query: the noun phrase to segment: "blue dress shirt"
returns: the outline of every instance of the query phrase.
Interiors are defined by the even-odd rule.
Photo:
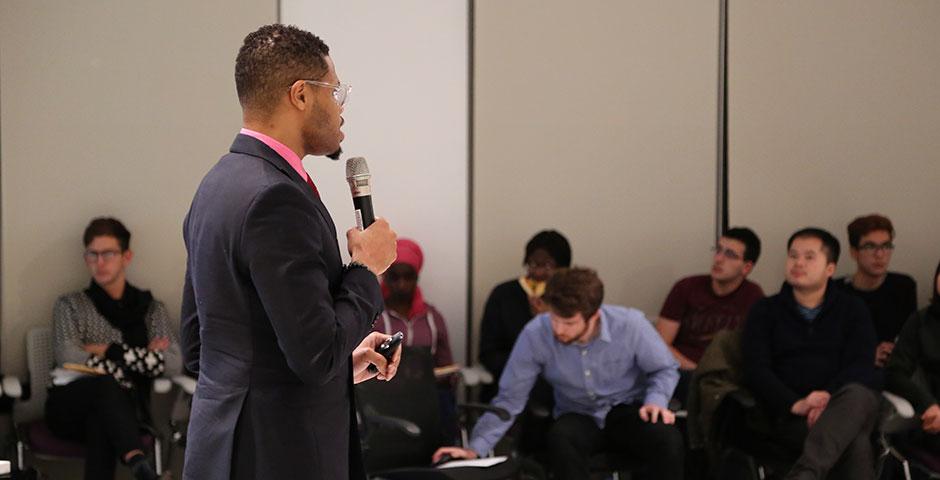
[[[473,432],[469,447],[480,455],[488,453],[513,423],[513,419],[524,409],[530,390],[540,373],[554,389],[555,405],[553,415],[556,419],[567,412],[591,416],[602,429],[607,415],[614,406],[621,404],[653,404],[666,408],[679,378],[678,364],[652,325],[640,310],[604,304],[600,310],[599,334],[586,345],[572,344],[565,345],[555,339],[549,313],[538,315],[526,325],[515,344],[499,383],[499,392],[491,405],[505,409],[513,416],[506,423],[490,412],[481,416]]]

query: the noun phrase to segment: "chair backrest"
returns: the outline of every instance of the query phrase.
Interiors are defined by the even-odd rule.
[[[438,395],[433,369],[433,361],[428,348],[403,347],[402,358],[395,378],[389,382],[372,380],[356,386],[357,403],[360,413],[368,423],[367,413],[372,412],[409,421],[417,425],[422,431],[417,438],[390,428],[369,428],[364,440],[368,449],[365,453],[366,470],[370,472],[392,468],[428,465],[435,449],[442,445],[442,436]]]
[[[36,327],[29,330],[26,337],[26,346],[28,375],[30,387],[30,396],[29,400],[17,404],[14,410],[16,421],[20,423],[41,419],[44,415],[44,407],[47,396],[47,389],[51,384],[50,372],[55,363],[51,328],[47,327]]]

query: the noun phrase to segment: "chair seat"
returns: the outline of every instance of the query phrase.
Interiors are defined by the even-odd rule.
[[[935,473],[940,473],[940,453],[936,452],[932,452],[923,448],[917,447],[910,447],[907,453],[908,453],[909,457]]]
[[[23,427],[25,431],[25,437],[31,450],[37,455],[81,459],[85,457],[85,449],[82,443],[63,439],[57,436],[50,430],[45,421],[40,420],[35,422],[28,423]],[[154,438],[150,435],[141,435],[141,439],[144,449],[150,449],[154,442]]]

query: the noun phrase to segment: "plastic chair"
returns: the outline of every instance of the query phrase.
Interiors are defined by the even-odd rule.
[[[883,392],[887,405],[879,434],[879,441],[883,450],[882,458],[890,456],[900,462],[906,480],[913,480],[913,470],[921,473],[923,477],[931,479],[940,479],[940,452],[932,452],[906,441],[907,434],[920,428],[920,420],[916,418],[913,406],[905,399],[889,392]]]
[[[371,477],[386,479],[438,479],[442,480],[463,479],[494,479],[515,478],[519,475],[518,466],[513,459],[491,467],[440,469],[430,466],[431,456],[437,448],[444,445],[439,410],[436,382],[433,372],[433,361],[427,348],[403,347],[402,359],[396,376],[392,382],[370,381],[356,386],[357,406],[366,470]],[[486,405],[472,404],[457,404],[459,418],[468,418],[467,411],[492,411],[508,419],[509,413]],[[463,433],[468,429],[465,423],[459,426]]]
[[[52,384],[52,379],[49,373],[54,365],[54,355],[51,329],[47,327],[31,328],[27,333],[26,342],[28,377],[30,395],[14,405],[13,414],[16,437],[16,454],[15,471],[23,471],[29,467],[26,461],[26,451],[30,452],[35,458],[50,461],[82,461],[85,456],[85,447],[80,443],[59,438],[49,429],[44,420],[44,408],[47,397],[47,390]],[[163,443],[159,435],[151,425],[141,424],[141,438],[144,448],[151,452],[157,475],[163,474]],[[153,390],[157,393],[166,393],[171,385],[168,379],[156,379]]]

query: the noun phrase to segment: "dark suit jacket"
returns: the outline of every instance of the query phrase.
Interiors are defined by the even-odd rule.
[[[351,352],[371,329],[374,320],[384,306],[377,278],[365,269],[357,268],[344,273],[335,227],[326,208],[303,179],[274,151],[253,137],[238,134],[229,152],[211,169],[200,184],[184,224],[184,239],[188,253],[181,319],[181,345],[187,367],[199,374],[188,433],[184,478],[194,480],[231,479],[331,479],[364,478],[352,406]]]

